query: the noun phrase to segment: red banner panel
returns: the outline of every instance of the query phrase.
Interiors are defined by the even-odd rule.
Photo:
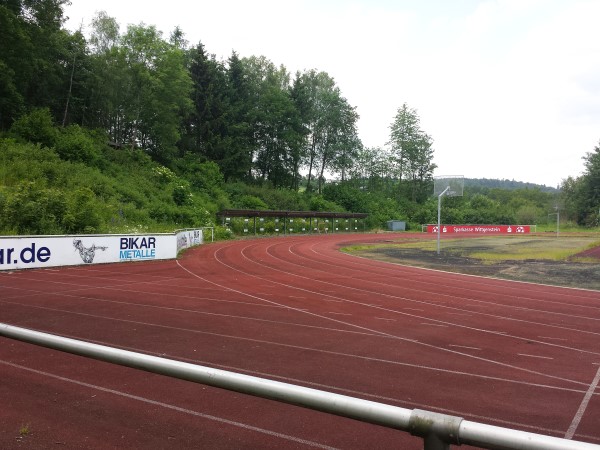
[[[441,225],[441,233],[452,234],[526,234],[530,233],[531,225]],[[427,233],[438,233],[438,225],[427,225]]]

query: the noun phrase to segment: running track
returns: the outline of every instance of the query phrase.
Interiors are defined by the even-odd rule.
[[[402,237],[385,234],[309,236],[247,240],[209,244],[189,251],[178,261],[118,264],[0,273],[0,322],[127,349],[335,392],[404,407],[425,409],[460,416],[469,420],[600,444],[600,292],[518,283],[426,270],[357,258],[338,252],[340,245]],[[423,441],[402,432],[112,365],[0,338],[0,448],[278,448],[419,449]]]

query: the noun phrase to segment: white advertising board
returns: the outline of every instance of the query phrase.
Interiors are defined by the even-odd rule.
[[[199,245],[203,244],[203,230],[199,229],[185,229],[187,230],[182,230],[176,233],[177,245],[177,253],[182,250],[188,248]]]
[[[176,234],[145,234],[143,235],[91,235],[69,236],[42,236],[0,237],[0,270],[8,270],[89,264],[109,263],[127,261],[134,261],[168,259],[175,258],[177,254]]]

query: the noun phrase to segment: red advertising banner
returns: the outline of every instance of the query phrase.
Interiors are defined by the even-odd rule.
[[[531,225],[441,225],[441,233],[452,234],[529,234],[531,230]],[[427,225],[427,233],[438,233],[438,225]]]

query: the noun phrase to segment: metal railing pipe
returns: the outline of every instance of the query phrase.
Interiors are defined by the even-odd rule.
[[[396,429],[407,430],[412,412],[411,410],[343,395],[237,373],[134,352],[72,339],[0,323],[0,335],[26,342],[74,354],[185,380],[288,403]]]
[[[461,444],[471,445],[493,450],[583,450],[599,450],[600,446],[598,445],[521,431],[463,420],[459,427],[459,433]]]
[[[172,377],[287,403],[404,431],[423,438],[425,450],[447,450],[452,445],[466,444],[493,450],[600,450],[600,445],[564,439],[471,422],[459,417],[416,409],[412,410],[300,386],[144,354],[91,343],[0,323],[0,336],[78,355]]]

